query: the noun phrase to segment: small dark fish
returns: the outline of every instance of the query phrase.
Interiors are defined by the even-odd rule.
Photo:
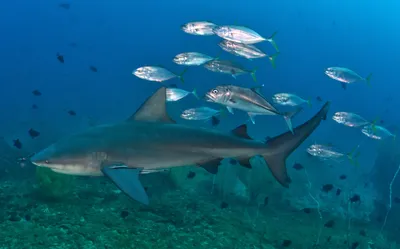
[[[129,214],[129,212],[125,210],[123,210],[123,212],[122,210],[120,214],[121,218],[125,219],[123,218],[126,218]]]
[[[341,189],[337,189],[336,194],[336,196],[339,196],[341,193]]]
[[[56,54],[58,60],[62,63],[64,63],[64,59],[63,55],[62,55],[58,53],[57,52],[57,56]]]
[[[93,72],[98,72],[98,69],[96,67],[92,66],[90,66],[89,69]]]
[[[351,249],[355,249],[358,248],[359,244],[359,242],[354,242],[353,244],[352,242]]]
[[[365,230],[361,230],[359,233],[361,236],[366,237],[367,235]]]
[[[220,206],[221,210],[222,209],[228,208],[229,205],[227,205],[229,204],[223,201]]]
[[[328,228],[332,228],[335,224],[335,221],[334,220],[330,220],[328,221],[323,225]]]
[[[289,247],[292,243],[292,241],[290,240],[285,240],[282,242],[282,246],[285,247]]]
[[[230,159],[229,162],[230,164],[235,165],[237,164],[237,160],[233,159]]]
[[[269,197],[267,197],[269,196],[265,197],[264,202],[264,206],[267,206],[269,202]]]
[[[211,123],[214,128],[216,126],[219,125],[220,121],[220,119],[214,116],[212,116],[211,119]]]
[[[309,214],[311,213],[311,208],[304,208],[303,211],[304,213]]]
[[[76,112],[72,110],[70,110],[66,112],[71,116],[76,116]]]
[[[399,204],[400,204],[400,198],[399,197],[395,197],[394,199],[394,203]]]
[[[317,96],[316,99],[317,101],[322,102],[324,100],[319,96]]]
[[[33,139],[39,136],[40,134],[41,133],[31,128],[28,132],[31,138]]]
[[[34,96],[40,96],[43,94],[38,90],[33,90],[32,93]]]
[[[188,180],[189,179],[193,179],[196,175],[196,173],[192,171],[189,171],[187,175]]]
[[[70,5],[69,3],[61,3],[63,4],[59,4],[59,7],[63,8],[67,10],[69,10],[71,6]]]
[[[22,148],[22,144],[19,139],[15,139],[17,140],[13,140],[13,144],[16,148],[21,149]]]
[[[77,43],[73,42],[72,42],[68,44],[70,45],[69,46],[74,48],[77,47]]]
[[[297,170],[301,170],[305,168],[299,163],[295,163],[293,166],[294,169]]]
[[[361,201],[360,196],[356,194],[354,195],[350,198],[350,200],[352,203],[359,202]]]
[[[331,184],[326,184],[322,186],[322,191],[327,193],[331,191],[333,189],[333,185]]]
[[[344,175],[340,175],[339,178],[340,180],[344,180],[347,179],[347,176],[343,174]]]
[[[32,107],[32,109],[38,109],[38,106],[35,104],[33,104]]]

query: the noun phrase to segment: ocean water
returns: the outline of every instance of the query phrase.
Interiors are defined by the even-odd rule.
[[[396,1],[208,1],[52,1],[48,0],[34,1],[21,0],[0,2],[1,37],[0,42],[0,101],[2,109],[0,159],[0,248],[297,248],[400,248],[400,178],[396,173],[400,164],[399,141],[390,137],[382,140],[369,139],[357,128],[346,127],[332,120],[332,114],[340,111],[357,113],[375,125],[381,125],[396,134],[400,120],[397,113],[398,67],[400,60],[398,24],[400,4]],[[264,161],[259,158],[251,158],[252,169],[245,168],[228,159],[224,160],[216,176],[199,167],[189,165],[164,172],[143,175],[141,180],[150,198],[149,206],[138,203],[125,195],[106,177],[79,177],[55,173],[31,164],[29,157],[63,138],[105,124],[122,122],[129,117],[159,88],[171,84],[189,91],[196,89],[200,97],[217,85],[230,84],[248,88],[262,85],[261,92],[270,102],[273,94],[282,92],[293,93],[311,101],[311,107],[305,106],[293,119],[293,126],[301,125],[317,113],[327,100],[331,105],[327,118],[287,159],[286,166],[292,181],[289,188],[283,188],[273,177]],[[231,55],[217,46],[221,39],[217,36],[194,36],[181,31],[181,25],[192,21],[209,21],[219,25],[243,25],[266,37],[276,32],[275,40],[280,50],[274,69],[266,58],[250,60]],[[219,109],[220,105],[199,100],[190,95],[181,100],[167,104],[168,114],[180,124],[217,130],[225,133],[246,122],[250,137],[262,140],[288,131],[283,118],[275,116],[257,116],[253,125],[244,111],[221,115],[219,125],[213,128],[209,122],[183,120],[180,115],[184,109],[204,106]],[[233,77],[208,71],[202,66],[188,68],[182,84],[177,78],[161,83],[143,80],[132,75],[132,71],[141,66],[160,65],[178,74],[186,70],[172,61],[175,55],[184,52],[199,52],[222,59],[236,61],[251,70],[256,69],[257,83],[248,75]],[[334,66],[352,69],[364,78],[372,72],[371,86],[362,81],[348,84],[346,89],[324,74],[325,69]],[[339,160],[321,160],[306,153],[308,146],[317,144],[332,144],[344,153],[355,152],[357,165],[345,156]],[[269,54],[276,52],[268,41],[254,45]],[[30,128],[40,133],[37,137],[29,133]],[[276,105],[279,110],[286,111],[292,109]],[[63,64],[57,57],[63,55]]]

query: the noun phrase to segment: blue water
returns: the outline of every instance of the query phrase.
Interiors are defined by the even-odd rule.
[[[71,8],[67,10],[58,6],[61,2],[48,0],[36,1],[21,0],[17,1],[1,1],[0,6],[1,37],[0,42],[0,101],[1,111],[0,134],[10,146],[17,137],[22,141],[24,154],[36,152],[62,137],[89,128],[89,118],[97,124],[117,122],[130,116],[150,94],[160,87],[159,83],[141,80],[131,74],[132,70],[145,65],[162,65],[177,74],[185,69],[173,63],[172,59],[178,53],[195,51],[239,62],[250,69],[257,68],[257,84],[247,75],[239,76],[236,80],[227,75],[213,73],[201,67],[190,68],[185,75],[184,85],[177,78],[167,82],[189,90],[196,88],[201,95],[217,84],[234,84],[251,87],[264,84],[263,93],[267,98],[278,92],[290,92],[313,100],[313,108],[307,108],[293,121],[296,126],[309,119],[322,104],[314,99],[319,96],[332,102],[330,115],[337,111],[355,112],[369,120],[382,119],[385,126],[395,127],[400,121],[397,108],[400,104],[398,98],[398,66],[400,62],[400,35],[398,31],[400,3],[395,1],[380,2],[371,0],[355,1],[180,1],[88,1],[69,1]],[[274,70],[266,59],[249,61],[223,52],[217,44],[221,38],[192,36],[183,32],[180,27],[184,22],[206,20],[219,24],[234,24],[248,26],[266,38],[277,30],[276,40],[281,52],[277,59],[277,66]],[[379,143],[366,137],[357,130],[338,125],[329,118],[298,150],[298,154],[313,142],[331,142],[348,152],[360,143],[360,162],[370,164],[366,167],[371,168]],[[363,82],[354,83],[343,90],[340,84],[324,75],[324,69],[331,66],[349,67],[365,78],[369,73],[373,74],[370,87]],[[286,131],[285,123],[280,117],[256,117],[256,124],[250,126],[250,135],[259,138],[276,135]],[[186,108],[209,105],[190,96],[180,102],[172,103],[169,107],[172,116],[181,122],[196,125],[205,125],[179,120],[180,112]],[[239,111],[234,116],[224,117],[218,129],[227,131],[247,121],[247,116]],[[40,137],[32,140],[26,132],[31,128],[41,131]],[[273,53],[275,49],[267,42],[256,45],[268,53]],[[57,52],[64,56],[65,64],[60,63],[56,57]],[[31,95],[36,88],[44,94],[40,97]],[[77,111],[77,117],[67,115],[66,110]],[[96,66],[98,73],[90,71],[89,66]],[[32,111],[31,104],[37,104],[39,108]],[[324,174],[322,169],[317,174]]]

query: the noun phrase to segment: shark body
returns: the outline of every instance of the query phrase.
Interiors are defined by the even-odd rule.
[[[201,166],[211,173],[216,174],[221,160],[225,158],[236,158],[241,165],[250,168],[249,159],[254,156],[261,155],[266,161],[273,175],[283,186],[288,187],[290,182],[286,169],[285,160],[318,126],[322,120],[326,118],[329,107],[328,101],[315,116],[305,123],[294,129],[295,133],[288,132],[271,139],[267,143],[254,140],[248,136],[246,125],[242,125],[228,133],[223,133],[215,130],[176,124],[168,115],[166,111],[166,88],[162,87],[146,100],[138,110],[128,120],[115,124],[98,126],[60,140],[34,155],[31,159],[32,163],[40,167],[47,167],[58,173],[75,175],[98,176],[105,175],[110,179],[125,193],[132,198],[144,204],[149,204],[148,197],[139,179],[140,174],[176,167],[191,165]]]

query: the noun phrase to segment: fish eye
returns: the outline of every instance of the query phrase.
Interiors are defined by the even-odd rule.
[[[45,160],[45,164],[49,164],[50,163],[49,160]]]
[[[213,89],[212,92],[213,94],[217,94],[218,92],[218,90],[217,89]]]

